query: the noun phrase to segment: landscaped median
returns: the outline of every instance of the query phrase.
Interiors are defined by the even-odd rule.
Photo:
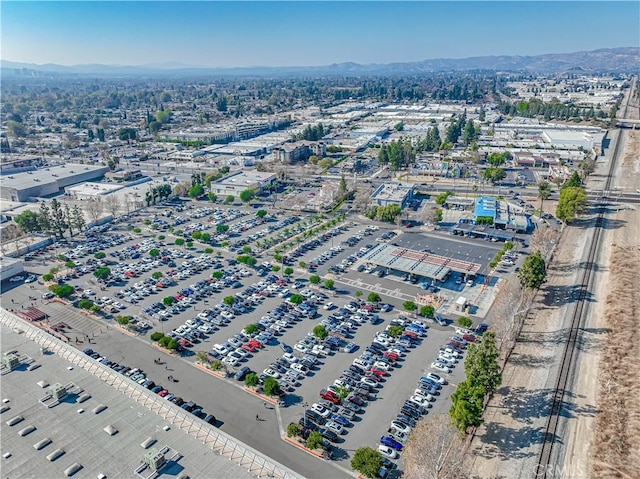
[[[200,363],[197,362],[192,364],[199,369],[220,379],[224,379],[227,375],[217,370],[214,370]]]
[[[300,441],[296,439],[292,439],[286,436],[284,436],[284,440],[289,443],[301,450],[305,452],[318,458],[323,458],[323,452],[321,451],[313,450],[309,449],[303,445]]]

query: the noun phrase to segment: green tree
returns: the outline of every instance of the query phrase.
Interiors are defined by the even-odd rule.
[[[274,265],[271,267],[271,271],[273,272],[277,272],[281,269],[280,266]]]
[[[417,304],[411,301],[406,301],[404,302],[403,303],[403,307],[406,311],[410,312],[414,312],[417,308]]]
[[[227,195],[225,199],[225,203],[229,204],[233,203],[235,199],[234,195]]]
[[[191,236],[194,240],[198,240],[202,238],[201,237],[202,233],[199,231],[193,231],[191,235]]]
[[[582,185],[582,180],[578,172],[574,171],[570,178],[563,184],[562,188],[568,188],[581,187]]]
[[[156,280],[160,279],[163,275],[163,273],[159,271],[157,271],[151,274],[152,278]]]
[[[54,275],[50,273],[47,273],[42,276],[43,281],[48,282],[53,280],[54,279]]]
[[[177,238],[174,243],[175,245],[179,246],[183,246],[185,242],[186,241],[182,238]]]
[[[423,305],[422,307],[421,305],[419,312],[421,316],[430,318],[434,316],[435,312],[435,308],[431,305]]]
[[[252,200],[255,196],[256,193],[254,189],[247,189],[243,191],[242,191],[239,196],[241,200],[243,203],[247,203]]]
[[[321,340],[326,338],[328,335],[328,331],[327,331],[325,326],[323,325],[318,325],[313,328],[313,332],[314,336]]]
[[[67,298],[71,296],[75,291],[73,287],[67,284],[60,285],[53,285],[49,286],[49,290],[54,293],[57,297],[62,298]]]
[[[258,376],[254,373],[251,373],[247,374],[244,380],[244,382],[245,386],[250,387],[254,387],[258,385],[259,381],[259,380]]]
[[[225,296],[223,299],[223,303],[228,306],[232,306],[235,302],[235,297],[233,296]]]
[[[190,188],[188,194],[190,198],[196,198],[202,196],[204,193],[204,187],[200,184],[196,184]]]
[[[156,113],[155,117],[157,122],[161,124],[165,124],[169,122],[171,117],[171,111],[168,109],[164,109],[157,112]]]
[[[267,396],[272,396],[277,394],[280,388],[279,384],[277,380],[271,377],[267,377],[264,381],[263,386],[264,391]]]
[[[159,250],[155,248],[154,248],[150,250],[149,250],[148,254],[153,258],[155,258],[159,256],[160,254]]]
[[[402,326],[396,325],[388,327],[387,331],[390,336],[395,338],[400,336],[401,335],[403,330]]]
[[[117,315],[115,318],[115,320],[119,325],[126,326],[130,324],[131,316],[121,315]]]
[[[216,226],[216,231],[218,234],[222,234],[226,233],[229,229],[229,226],[226,224],[221,223]]]
[[[299,267],[304,269],[306,266],[306,262],[302,261],[301,260],[298,264]]]
[[[344,400],[350,393],[350,390],[346,387],[337,387],[336,390],[336,394],[340,400]]]
[[[451,196],[452,193],[449,191],[445,191],[437,196],[435,202],[437,203],[435,204],[441,205],[445,204],[449,196]]]
[[[75,264],[73,261],[66,261],[64,264],[65,267],[69,269],[74,269],[76,265]]]
[[[263,209],[260,209],[256,211],[256,216],[262,219],[263,218],[267,215],[267,211]]]
[[[98,279],[103,281],[109,278],[111,274],[111,270],[107,267],[100,267],[95,270],[93,274]]]
[[[482,342],[471,344],[468,349],[464,362],[466,379],[473,386],[477,386],[481,388],[485,396],[489,396],[495,392],[501,383],[502,379],[498,362],[499,353],[495,339],[495,333],[488,331],[483,335]]]
[[[333,289],[335,283],[334,280],[330,279],[326,279],[324,283],[324,288],[329,290]]]
[[[246,326],[244,330],[247,335],[251,335],[256,334],[259,330],[259,328],[257,324],[253,323]]]
[[[481,386],[474,386],[467,380],[461,382],[451,396],[452,404],[450,408],[450,416],[453,424],[463,435],[469,427],[476,427],[480,425],[482,421],[482,417],[484,392]]]
[[[367,297],[367,301],[371,303],[379,303],[381,300],[381,298],[379,294],[374,292],[370,292]]]
[[[93,302],[93,301],[87,299],[83,299],[79,301],[77,305],[79,309],[89,310],[94,303]]]
[[[284,275],[289,276],[293,274],[294,272],[293,268],[289,267],[288,267],[283,270]]]
[[[463,327],[466,328],[468,328],[472,326],[473,322],[471,319],[471,318],[464,316],[460,316],[458,319],[458,324]]]
[[[534,254],[527,257],[524,261],[520,269],[517,274],[521,284],[523,287],[535,289],[539,287],[544,282],[546,275],[546,265],[539,250],[534,253]]]
[[[506,172],[501,168],[486,168],[483,173],[483,179],[492,183],[496,183],[506,178]]]
[[[312,431],[309,435],[306,441],[306,447],[309,449],[313,450],[319,448],[323,445],[323,439],[322,435],[318,432],[316,431]]]
[[[14,216],[14,220],[18,225],[23,232],[28,233],[36,233],[41,231],[41,225],[38,219],[38,214],[30,210],[27,210],[20,214]]]
[[[158,331],[154,332],[150,335],[151,342],[152,341],[156,342],[158,341],[162,338],[165,337],[163,333]]]
[[[363,447],[356,450],[351,460],[351,467],[369,479],[375,479],[377,476],[380,469],[383,465],[382,457],[378,451],[370,447]]]
[[[293,304],[300,304],[304,301],[304,297],[302,295],[295,293],[294,293],[288,298],[288,302],[289,302]]]
[[[175,302],[175,298],[168,296],[163,299],[163,303],[165,306],[169,306]]]
[[[572,222],[576,216],[583,213],[589,200],[583,187],[569,187],[563,186],[560,191],[560,194],[556,210],[556,217],[566,223]]]
[[[318,284],[321,280],[320,276],[316,275],[311,275],[309,278],[310,283],[314,284]]]
[[[211,234],[209,233],[201,233],[199,239],[202,243],[209,243],[209,242],[211,238]]]
[[[291,422],[287,427],[287,437],[292,438],[300,436],[301,432],[301,430],[298,424]]]
[[[100,251],[101,252],[97,252],[94,254],[94,258],[99,259],[103,259],[107,256],[106,255],[104,252]]]
[[[537,195],[540,200],[540,214],[542,217],[543,211],[543,205],[544,201],[548,199],[551,195],[551,184],[547,181],[543,180],[538,183],[538,195]]]
[[[93,304],[90,308],[90,312],[95,313],[99,312],[101,309],[101,307],[96,304]]]

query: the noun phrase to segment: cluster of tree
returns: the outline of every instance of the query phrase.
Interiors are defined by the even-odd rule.
[[[86,224],[82,210],[76,205],[70,208],[68,204],[63,205],[54,198],[50,203],[42,202],[39,211],[35,212],[28,210],[14,217],[14,221],[24,233],[40,233],[53,236],[60,238],[64,237],[64,232],[68,230],[70,235],[73,236],[74,232],[81,232],[86,228]]]
[[[120,128],[117,133],[119,139],[123,141],[136,140],[137,136],[137,130],[133,128]]]
[[[518,279],[523,287],[535,289],[539,287],[544,281],[546,277],[546,264],[539,250],[532,255],[529,255],[524,261],[521,268],[518,272]]]
[[[236,259],[238,262],[249,266],[253,266],[257,263],[257,259],[254,257],[250,255],[239,255]]]
[[[502,101],[498,103],[498,110],[505,115],[527,117],[541,117],[546,120],[559,119],[567,120],[572,119],[579,119],[590,120],[598,118],[606,118],[607,115],[600,109],[596,110],[592,107],[580,107],[570,103],[566,104],[559,101],[544,102],[541,99],[533,98],[529,100],[517,103]]]
[[[378,162],[382,165],[388,165],[391,170],[396,171],[408,166],[415,161],[416,151],[410,140],[401,140],[397,141],[393,141],[387,144],[382,145],[378,154]]]
[[[447,190],[445,192],[438,194],[435,200],[436,204],[439,205],[444,205],[447,201],[448,197],[452,195],[452,192]]]
[[[401,215],[402,211],[399,205],[392,204],[385,206],[374,206],[365,214],[368,218],[387,222],[394,223],[399,216]]]
[[[161,129],[163,125],[167,124],[171,118],[171,112],[169,109],[165,109],[161,108],[160,110],[156,112],[155,117],[151,117],[148,113],[147,118],[147,125],[148,129],[151,134],[157,133]]]
[[[490,182],[494,184],[506,178],[507,175],[503,168],[497,168],[492,167],[486,168],[483,172],[483,179]]]
[[[326,128],[321,122],[319,124],[311,126],[310,124],[306,126],[300,134],[293,135],[293,139],[297,140],[318,141],[322,139],[330,130],[330,128]]]
[[[154,204],[167,198],[172,194],[172,190],[169,184],[166,183],[161,185],[150,188],[145,194],[145,200],[148,206]]]
[[[452,118],[449,125],[447,127],[445,137],[445,141],[452,144],[456,144],[462,134],[462,143],[467,146],[477,139],[480,133],[480,128],[475,127],[473,120],[466,118],[466,112],[461,115],[461,116]]]
[[[256,193],[255,189],[247,189],[242,191],[239,195],[240,199],[243,203],[247,203],[254,199],[256,195]]]
[[[565,182],[561,188],[556,210],[556,217],[566,223],[572,222],[576,216],[583,213],[587,205],[588,201],[586,191],[582,184],[582,180],[577,172],[574,172],[570,178]]]
[[[442,144],[442,141],[440,135],[439,130],[437,126],[433,126],[428,129],[426,134],[424,138],[417,143],[416,148],[417,152],[435,152],[439,150]]]
[[[459,431],[464,434],[471,427],[476,427],[480,425],[482,420],[483,407],[485,399],[493,393],[501,383],[502,379],[498,362],[499,353],[493,332],[489,331],[483,335],[482,342],[470,345],[464,362],[466,380],[458,384],[456,391],[451,395],[452,403],[450,410],[450,415],[452,422]]]
[[[47,288],[59,298],[67,298],[73,295],[75,291],[71,285],[65,284],[55,284],[50,286]]]
[[[512,156],[510,152],[506,151],[501,153],[493,152],[488,155],[486,160],[488,164],[494,167],[499,167],[505,164],[509,160],[510,160]]]

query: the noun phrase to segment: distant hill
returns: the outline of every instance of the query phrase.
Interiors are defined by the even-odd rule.
[[[516,71],[532,73],[559,73],[571,71],[587,73],[604,72],[627,73],[637,73],[640,69],[640,47],[622,47],[580,52],[549,54],[530,56],[487,56],[458,59],[431,59],[422,61],[382,64],[361,64],[350,62],[322,66],[304,67],[249,67],[223,68],[186,65],[174,62],[133,66],[92,64],[68,66],[53,64],[45,64],[41,65],[1,60],[0,65],[3,76],[24,75],[28,76],[51,75],[108,76],[181,76],[196,75],[223,76],[293,76],[304,75],[327,76],[332,75],[351,76],[396,75],[419,74],[448,71],[482,70],[503,71]]]

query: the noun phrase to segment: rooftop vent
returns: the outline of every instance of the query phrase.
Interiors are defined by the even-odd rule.
[[[143,462],[151,469],[156,471],[164,465],[166,461],[164,454],[160,451],[154,448],[149,451],[144,457]]]
[[[56,399],[57,400],[59,400],[63,398],[67,395],[67,391],[65,387],[59,383],[56,383],[49,387],[49,391],[52,397]]]
[[[52,442],[51,439],[47,438],[45,438],[41,440],[33,445],[34,449],[39,450],[40,450],[47,446]]]
[[[66,453],[63,449],[57,449],[48,455],[46,457],[49,462],[52,462],[56,460],[60,457]]]
[[[108,425],[103,429],[108,435],[112,436],[118,433],[118,431],[114,426],[110,425]]]

